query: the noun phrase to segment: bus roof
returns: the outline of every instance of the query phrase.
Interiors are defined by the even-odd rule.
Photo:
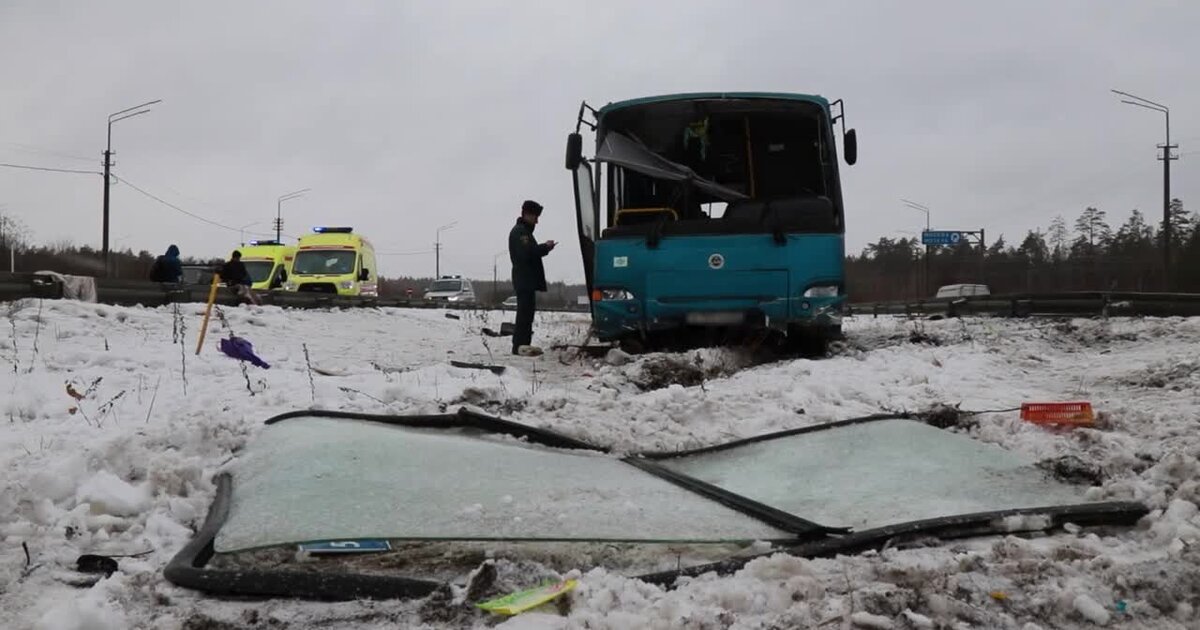
[[[827,109],[830,105],[827,99],[819,95],[792,93],[760,92],[695,92],[646,97],[610,103],[599,109],[597,114],[598,118],[617,110],[633,106],[662,102],[707,99],[762,99],[806,101],[818,104]]]

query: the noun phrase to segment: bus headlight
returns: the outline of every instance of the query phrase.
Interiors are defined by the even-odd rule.
[[[354,281],[340,281],[339,285],[341,289],[348,290],[353,289],[354,285]]]
[[[592,300],[596,302],[603,301],[630,301],[635,299],[634,295],[628,291],[623,289],[594,289],[592,295]]]
[[[287,291],[294,291],[298,288],[297,287],[296,283],[291,282],[285,283],[284,288]]]
[[[804,292],[803,297],[808,298],[830,298],[838,296],[839,289],[837,285],[822,285],[810,287]]]

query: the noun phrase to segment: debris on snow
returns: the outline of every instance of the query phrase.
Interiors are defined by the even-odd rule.
[[[609,365],[616,366],[622,366],[627,364],[634,360],[634,356],[618,348],[613,348],[606,353],[604,361]]]
[[[1105,476],[1102,469],[1097,465],[1086,462],[1076,455],[1070,454],[1039,461],[1036,465],[1058,479],[1068,483],[1098,486],[1104,481]]]
[[[890,630],[895,627],[892,620],[886,617],[869,613],[864,611],[853,613],[850,617],[851,622],[854,626],[874,630]]]
[[[908,623],[916,630],[933,630],[935,627],[933,620],[923,615],[914,612],[910,610],[905,610],[903,614]]]
[[[1100,604],[1086,594],[1079,594],[1074,600],[1073,604],[1076,611],[1080,613],[1083,617],[1096,624],[1101,625],[1107,625],[1111,618],[1110,613]]]

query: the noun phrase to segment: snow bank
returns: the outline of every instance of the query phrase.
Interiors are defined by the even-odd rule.
[[[849,338],[831,358],[755,364],[742,353],[719,349],[672,355],[659,366],[693,365],[704,378],[696,385],[665,379],[663,388],[645,389],[641,374],[651,357],[612,356],[607,360],[553,352],[539,359],[512,358],[497,341],[477,334],[512,314],[470,313],[455,321],[434,310],[285,311],[274,307],[224,309],[214,318],[204,352],[193,354],[202,307],[129,308],[61,301],[28,302],[0,310],[0,471],[0,627],[48,629],[326,627],[461,627],[493,624],[471,607],[450,612],[436,602],[241,602],[212,599],[166,584],[160,571],[200,524],[213,497],[212,475],[229,464],[271,415],[314,406],[375,413],[433,413],[468,405],[621,450],[694,448],[751,435],[888,410],[922,410],[938,402],[968,410],[1007,409],[1024,401],[1088,399],[1103,413],[1097,428],[1056,432],[1020,421],[1015,412],[978,415],[951,429],[1051,464],[1046,474],[1084,473],[1093,499],[1142,499],[1155,510],[1139,527],[1114,531],[1080,529],[1024,538],[1018,531],[1045,524],[1035,518],[1008,521],[1012,536],[960,541],[898,541],[884,552],[809,561],[778,554],[755,560],[733,575],[683,579],[673,590],[653,586],[598,568],[583,574],[565,616],[539,611],[499,623],[502,628],[848,627],[945,628],[1200,627],[1200,436],[1193,425],[1200,412],[1195,356],[1200,348],[1200,318],[1045,321],[982,319],[914,323],[890,318],[850,318],[844,326]],[[587,316],[542,314],[536,326],[539,346],[581,342],[586,336]],[[249,339],[272,367],[269,372],[242,365],[213,349],[230,332]],[[83,553],[123,555],[118,573],[87,588],[97,577],[74,573],[74,560]],[[546,575],[545,567],[508,563],[501,567],[508,585]],[[508,366],[503,375],[449,367],[450,359]],[[22,542],[30,548],[32,571],[26,568]]]

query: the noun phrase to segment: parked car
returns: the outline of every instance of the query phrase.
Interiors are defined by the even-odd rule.
[[[220,266],[206,265],[182,265],[182,271],[183,273],[181,283],[187,285],[207,285],[211,283],[213,275],[217,272]]]
[[[470,280],[464,279],[460,276],[443,276],[428,287],[423,298],[428,301],[461,304],[467,304],[476,302],[476,297]]]
[[[940,287],[936,294],[935,298],[953,298],[970,297],[987,296],[991,294],[988,285],[978,284],[953,284]]]
[[[514,295],[505,299],[501,304],[502,309],[517,309],[517,297]]]

